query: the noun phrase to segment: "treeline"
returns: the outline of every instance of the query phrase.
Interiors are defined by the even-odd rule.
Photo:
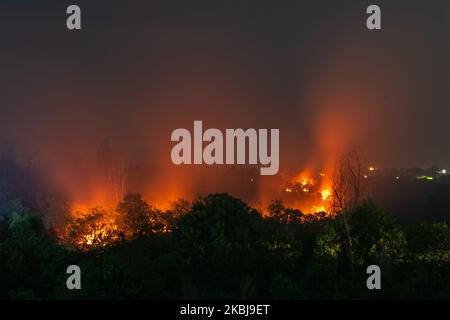
[[[71,223],[64,240],[51,228],[46,227],[39,212],[31,212],[20,205],[20,201],[8,198],[0,198],[0,278],[0,298],[5,299],[247,299],[315,299],[450,298],[450,231],[445,223],[402,225],[368,200],[346,215],[350,227],[345,229],[342,216],[305,216],[300,211],[284,207],[281,202],[274,202],[269,208],[269,215],[263,217],[260,212],[228,194],[214,194],[190,203],[180,203],[177,211],[155,214],[154,210],[137,195],[128,195],[116,210],[121,224],[128,227],[107,233],[93,233],[89,231],[102,230],[101,211],[95,211]],[[68,265],[79,265],[82,273],[82,290],[68,290],[66,286]],[[368,290],[366,268],[373,264],[380,266],[382,274],[382,290]],[[93,235],[89,242],[76,236]],[[165,224],[161,224],[161,214],[165,217]],[[88,246],[77,246],[80,242]],[[348,231],[351,237],[349,246]]]

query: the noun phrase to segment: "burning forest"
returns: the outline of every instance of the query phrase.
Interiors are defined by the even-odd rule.
[[[229,1],[160,1],[108,2],[108,6],[85,0],[69,7],[59,2],[2,0],[0,8],[0,298],[24,299],[129,299],[281,299],[450,298],[450,149],[446,137],[450,136],[449,47],[448,1],[383,1],[367,8],[358,1],[256,1],[233,3]],[[83,290],[67,289],[67,266],[78,266],[83,273]],[[366,287],[368,265],[382,269],[382,291]]]
[[[91,192],[88,197],[83,198],[82,193],[74,193],[78,196],[72,197],[65,192],[59,196],[54,194],[40,195],[37,202],[30,200],[29,204],[41,212],[47,227],[55,231],[60,243],[73,249],[85,251],[106,248],[121,241],[126,241],[138,236],[149,234],[160,234],[173,232],[180,218],[189,213],[193,204],[206,195],[200,191],[196,195],[190,190],[183,190],[179,187],[176,193],[167,190],[159,199],[138,191],[133,192],[131,175],[133,170],[124,160],[116,160],[111,149],[109,140],[105,139],[98,148],[95,178],[91,181],[89,175],[82,174],[82,187]],[[268,189],[267,182],[259,180],[252,167],[238,171],[238,178],[233,184],[248,183],[252,185],[258,184],[259,194],[247,200],[245,194],[241,195],[248,203],[257,209],[258,214],[265,218],[283,220],[282,214],[289,211],[296,214],[298,222],[326,219],[334,216],[344,208],[337,208],[334,197],[339,195],[340,190],[336,189],[334,183],[336,172],[332,170],[326,173],[322,172],[304,171],[286,178],[286,174]],[[208,189],[209,193],[228,192],[233,194],[233,189]],[[73,185],[63,190],[75,190]],[[360,180],[364,178],[360,167]],[[339,170],[350,170],[350,166]],[[353,164],[359,167],[360,162]]]

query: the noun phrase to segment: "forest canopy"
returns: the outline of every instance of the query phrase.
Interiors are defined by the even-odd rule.
[[[243,298],[274,299],[405,298],[450,298],[450,231],[446,223],[407,225],[398,224],[393,216],[381,210],[370,200],[362,202],[348,217],[348,229],[343,221],[343,216],[306,215],[299,211],[286,207],[279,201],[272,203],[266,216],[242,201],[227,194],[213,194],[196,200],[192,203],[181,199],[168,211],[159,211],[143,200],[139,194],[127,194],[116,209],[116,223],[114,228],[107,225],[103,208],[95,208],[70,222],[63,239],[54,229],[46,227],[41,214],[22,207],[17,199],[5,198],[1,200],[1,208],[10,208],[11,215],[2,214],[0,222],[0,297],[4,299],[200,299],[239,299]],[[67,290],[66,285],[66,268],[72,264],[79,265],[82,271],[83,290]],[[366,267],[373,264],[381,266],[383,290],[368,290],[366,286]],[[352,241],[351,256],[348,241],[348,230]]]

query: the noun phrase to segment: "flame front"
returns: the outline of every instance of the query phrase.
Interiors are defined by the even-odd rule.
[[[104,201],[104,197],[88,203],[78,202],[72,205],[69,222],[59,233],[61,240],[78,249],[85,251],[97,248],[104,248],[126,238],[136,230],[131,230],[134,226],[128,225],[121,220],[121,214],[117,212],[116,205]],[[316,173],[306,170],[292,176],[281,190],[280,199],[287,207],[301,211],[304,215],[312,215],[320,213],[322,218],[331,214],[332,184],[327,174],[322,172]],[[171,232],[173,228],[169,221],[174,221],[166,216],[173,211],[172,206],[175,199],[179,198],[179,192],[170,192],[160,199],[152,199],[152,210],[145,219],[146,223],[160,226],[151,232]],[[277,195],[273,194],[271,199],[265,199],[270,201],[276,199]],[[186,201],[189,205],[184,211],[189,211],[190,203]],[[264,209],[260,211],[265,215]]]
[[[290,207],[301,210],[305,214],[314,214],[320,212],[330,213],[330,208],[332,193],[332,184],[328,177],[328,175],[322,172],[315,174],[309,171],[305,170],[293,176],[286,184],[284,191],[284,195],[281,195],[281,200]]]

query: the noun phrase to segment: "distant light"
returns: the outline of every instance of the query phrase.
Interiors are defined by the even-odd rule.
[[[430,176],[420,175],[422,176],[417,176],[416,179],[419,180],[434,180],[434,177]]]
[[[255,180],[252,178],[249,180],[252,182]]]
[[[442,169],[441,172],[441,174],[446,174],[447,172],[447,170],[446,169]]]
[[[367,175],[363,175],[363,176],[366,180],[368,176]]]
[[[369,167],[369,171],[375,171],[375,167],[371,166]]]
[[[398,176],[396,176],[395,179],[398,180],[401,178]]]

